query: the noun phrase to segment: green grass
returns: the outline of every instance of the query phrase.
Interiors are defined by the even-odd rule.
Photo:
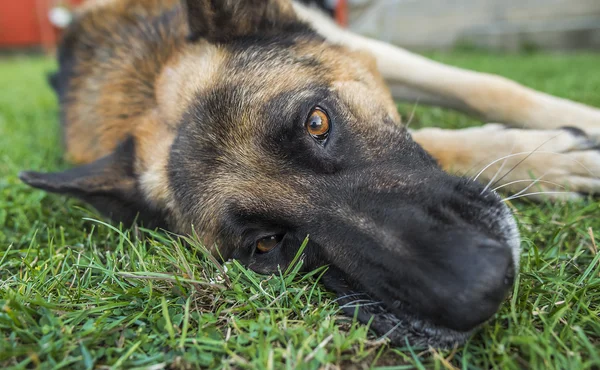
[[[260,276],[233,262],[226,263],[226,275],[204,254],[204,249],[192,241],[189,248],[164,233],[151,233],[142,238],[140,230],[122,230],[106,225],[94,211],[75,201],[31,189],[18,182],[17,173],[23,169],[55,170],[69,166],[62,161],[55,99],[45,84],[44,74],[54,68],[53,62],[38,58],[11,58],[0,62],[0,368],[147,368],[320,368],[328,364],[348,368],[373,368],[551,369],[600,369],[600,263],[592,235],[600,242],[600,203],[591,200],[574,204],[536,204],[524,202],[514,204],[523,238],[522,271],[511,298],[504,303],[499,313],[462,347],[452,351],[419,351],[408,348],[392,348],[381,342],[363,326],[340,314],[333,296],[317,283],[320,271],[304,276],[293,270],[273,276]],[[506,56],[476,53],[435,54],[433,58],[474,69],[499,73],[553,94],[600,106],[600,55],[552,55]],[[442,124],[447,127],[463,127],[478,123],[462,115],[438,109],[419,107],[411,127]],[[400,105],[401,110],[407,117],[413,106]]]

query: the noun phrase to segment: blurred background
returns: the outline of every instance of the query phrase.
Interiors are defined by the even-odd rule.
[[[471,47],[505,51],[556,50],[591,49],[600,50],[600,0],[349,0],[348,13],[350,28],[360,33],[375,37],[407,48],[427,50]]]
[[[329,8],[339,22],[357,32],[415,50],[444,50],[472,48],[515,52],[537,50],[600,50],[600,0],[313,0]],[[52,51],[60,32],[69,22],[73,10],[85,0],[0,0],[0,50],[41,50]]]
[[[537,49],[547,50],[600,49],[600,0],[352,0],[349,4],[349,23],[354,31],[368,35],[412,49],[447,49],[458,46],[510,51]]]
[[[70,23],[72,11],[85,0],[0,0],[0,50],[18,51],[29,50],[39,50],[52,51],[62,29]]]

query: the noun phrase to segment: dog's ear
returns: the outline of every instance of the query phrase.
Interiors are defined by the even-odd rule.
[[[136,176],[134,172],[135,144],[133,138],[129,138],[117,147],[113,153],[94,162],[57,173],[22,172],[18,175],[22,181],[31,186],[50,192],[74,196],[90,204],[103,214],[117,222],[122,222],[129,227],[136,220],[148,227],[158,227],[164,225],[164,218],[160,211],[153,210],[145,200],[138,188]]]
[[[225,42],[240,37],[258,34],[266,34],[275,32],[279,29],[297,23],[297,19],[290,0],[182,0],[187,12],[190,34],[188,39],[194,41],[200,38],[204,38],[211,42]]]

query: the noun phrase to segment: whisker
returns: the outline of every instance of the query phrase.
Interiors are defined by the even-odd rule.
[[[533,186],[541,180],[547,173],[547,172],[545,173],[539,177],[534,181],[523,189],[515,194],[511,195],[514,197],[518,196],[524,193]]]
[[[465,172],[464,176],[466,176],[476,167],[480,165],[483,161],[484,160],[481,160],[474,165]],[[510,153],[512,153],[516,145],[516,141],[513,141],[513,144],[510,150]],[[517,129],[521,129],[522,131],[525,127],[525,123],[524,123],[519,126],[521,127],[514,127]],[[505,167],[504,166],[504,164],[503,164],[501,168]]]
[[[508,158],[527,154],[529,158],[529,156],[533,154],[552,154],[565,156],[569,153],[564,153],[549,151],[538,151],[534,153],[527,151],[529,152],[522,152],[516,153],[501,157],[495,160],[483,168],[471,181],[476,181],[479,176],[488,168],[494,164],[508,157]],[[600,179],[592,171],[580,162],[574,159],[569,159],[584,168],[593,178]],[[501,179],[498,180],[497,182]]]
[[[363,302],[367,302],[369,303],[373,301],[364,299],[362,300],[358,300],[352,301],[340,306],[340,308],[344,308],[349,305],[356,305],[358,303]]]
[[[491,162],[482,169],[472,180],[472,181],[476,181],[483,172],[496,163],[502,160],[520,155],[531,154],[533,154],[532,153],[528,151],[526,152],[522,152],[510,154],[499,158]],[[536,152],[539,153],[544,153],[542,152]],[[555,153],[558,154],[562,154],[560,153]]]
[[[340,306],[340,308],[349,308],[364,307],[376,305],[380,305],[383,303],[381,302],[372,302],[368,303],[355,305],[348,305]]]
[[[528,180],[518,180],[507,183],[499,186],[491,190],[493,192],[497,191],[497,190],[507,186],[509,186],[516,183],[527,182],[532,182],[537,180],[530,179]],[[539,180],[539,178],[537,182],[542,183],[546,183],[554,185],[563,189],[567,189],[565,187],[557,183],[551,181],[543,180]]]
[[[486,185],[482,191],[481,191],[480,195],[484,194],[489,188],[498,175],[500,174],[507,162],[508,158],[505,158],[502,164],[498,170],[496,171],[494,175]],[[514,149],[514,145],[513,143],[513,147]],[[511,148],[511,152],[512,154],[512,150]]]
[[[565,132],[561,132],[545,141],[533,150],[532,153],[524,158],[516,164],[507,172],[501,177],[494,182],[491,186],[495,186],[495,185],[509,174],[515,169],[522,163],[526,160],[534,153],[544,145],[550,141],[554,139],[564,133]]]
[[[537,147],[530,152],[529,155],[520,161],[518,163],[499,179],[495,183],[490,186],[495,186],[497,182],[501,180],[511,172],[530,156],[547,143],[562,134],[561,132],[545,141]],[[473,181],[474,181],[491,165],[497,162],[497,160],[493,162],[492,162],[481,171],[476,176]],[[510,157],[504,157],[505,160]],[[514,142],[513,144],[513,149],[514,147]]]
[[[559,192],[550,191],[548,192],[537,192],[529,193],[517,196],[514,196],[508,197],[502,200],[504,203],[504,201],[508,201],[520,198],[534,195],[549,194],[578,194],[575,192],[571,192],[567,191]]]
[[[398,321],[398,323],[387,332],[376,340],[377,342],[385,340],[388,336],[396,330],[402,323],[402,321]]]
[[[349,294],[342,296],[339,297],[333,300],[332,302],[337,302],[343,299],[349,298],[351,297],[363,295],[366,296],[368,295],[365,293],[352,293],[354,294]]]
[[[485,193],[485,191],[489,189],[489,187],[493,186],[492,184],[497,177],[501,172],[506,164],[509,158],[505,158],[502,164],[499,169],[498,169],[494,175],[486,185],[480,194],[481,195]],[[511,155],[516,145],[516,140],[514,140],[510,150]]]
[[[412,121],[417,108],[420,101],[420,98],[417,98],[407,122],[406,126],[405,124],[406,129],[408,129],[410,124]]]

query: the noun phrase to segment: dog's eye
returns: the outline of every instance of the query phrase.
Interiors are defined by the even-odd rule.
[[[313,138],[321,142],[326,140],[329,134],[330,128],[330,121],[328,116],[326,112],[319,107],[316,107],[311,113],[306,122],[305,125],[308,132]]]
[[[273,235],[262,239],[258,240],[256,244],[256,248],[259,253],[265,253],[270,251],[276,247],[282,239],[281,236],[277,235]]]

